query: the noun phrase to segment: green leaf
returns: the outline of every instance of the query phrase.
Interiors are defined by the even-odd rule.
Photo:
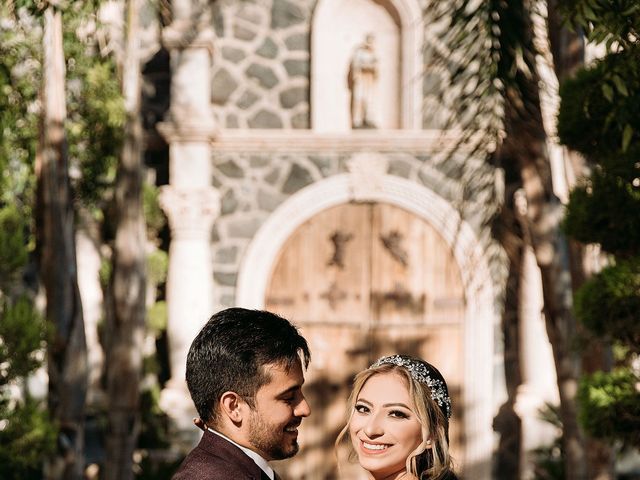
[[[633,129],[630,124],[626,124],[623,133],[622,147],[622,151],[625,152],[627,151],[631,141],[633,134]]]
[[[624,82],[620,76],[616,75],[614,75],[612,79],[618,91],[625,97],[629,95],[628,89],[627,88]]]
[[[594,12],[589,6],[585,4],[584,7],[584,15],[586,19],[593,20],[598,20],[598,17]]]
[[[614,93],[612,88],[609,84],[603,83],[601,89],[602,87],[602,92],[605,98],[610,101],[614,101],[613,100]]]

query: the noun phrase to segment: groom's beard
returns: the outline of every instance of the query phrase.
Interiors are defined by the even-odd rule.
[[[292,457],[299,451],[299,446],[297,440],[297,435],[289,432],[284,429],[300,425],[302,418],[295,417],[285,424],[274,424],[268,423],[260,413],[256,411],[252,411],[250,419],[251,421],[249,429],[249,441],[253,447],[258,450],[265,459],[270,460],[280,460]]]

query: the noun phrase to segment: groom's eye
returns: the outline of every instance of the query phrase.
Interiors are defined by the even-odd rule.
[[[288,404],[294,403],[293,402],[295,399],[295,395],[292,394],[281,397],[280,400]]]

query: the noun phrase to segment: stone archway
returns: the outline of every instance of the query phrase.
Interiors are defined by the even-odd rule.
[[[257,232],[247,250],[240,268],[237,287],[237,304],[249,308],[264,308],[266,295],[273,268],[280,251],[287,240],[304,222],[326,209],[355,201],[385,203],[399,207],[427,221],[439,234],[450,249],[459,268],[466,301],[464,316],[464,334],[463,345],[465,356],[463,369],[465,381],[462,403],[464,410],[465,452],[464,471],[467,478],[489,479],[492,450],[492,421],[497,400],[493,398],[493,334],[497,316],[493,306],[495,296],[487,260],[471,228],[450,204],[425,187],[404,179],[384,174],[368,182],[352,174],[340,174],[315,183],[294,194],[275,211]]]

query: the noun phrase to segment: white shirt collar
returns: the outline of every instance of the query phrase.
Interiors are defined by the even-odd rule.
[[[265,459],[258,454],[252,450],[242,446],[238,444],[220,432],[216,431],[209,427],[206,427],[208,431],[221,437],[239,448],[249,457],[255,462],[258,467],[266,473],[270,480],[274,480],[275,476],[274,470],[270,467]]]

